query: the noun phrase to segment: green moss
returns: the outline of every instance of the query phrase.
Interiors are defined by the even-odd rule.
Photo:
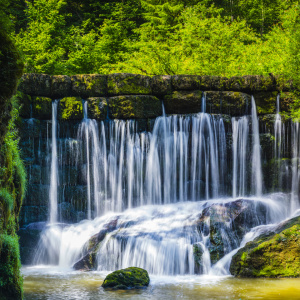
[[[20,272],[20,266],[21,268],[20,259],[18,239],[17,235],[13,234],[14,235],[1,234],[0,237],[0,291],[0,299],[21,299],[23,294],[22,287],[23,280]]]
[[[83,111],[82,102],[81,98],[77,97],[67,97],[60,100],[59,107],[59,119],[64,120],[72,120],[77,119],[81,120],[83,117]]]
[[[52,99],[47,97],[33,97],[32,102],[33,117],[37,118],[38,119],[42,119],[51,120],[52,116]]]
[[[300,277],[300,217],[297,217],[283,224],[276,230],[277,232],[261,236],[249,243],[234,256],[229,270],[235,275],[243,277]]]
[[[130,267],[130,268],[119,270],[116,271],[107,275],[102,285],[102,287],[107,288],[120,289],[124,289],[141,288],[145,287],[149,285],[150,279],[147,271],[143,269],[135,267]]]

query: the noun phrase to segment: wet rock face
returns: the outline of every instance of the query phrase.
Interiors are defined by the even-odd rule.
[[[209,245],[208,247],[210,254],[211,263],[214,264],[223,257],[223,256],[239,246],[242,239],[245,234],[250,231],[251,228],[262,224],[266,224],[267,212],[266,208],[263,203],[246,200],[241,199],[223,204],[214,204],[204,209],[199,219],[197,227],[199,232],[201,232],[205,235],[209,235]],[[199,256],[201,256],[201,249],[198,247],[195,252],[196,253],[195,257],[196,265],[199,264]]]
[[[46,225],[46,222],[39,222],[35,223],[32,223],[23,228],[21,228],[18,232],[20,248],[20,252],[21,262],[22,264],[27,265],[31,264],[39,241],[41,232],[43,231]]]
[[[266,232],[258,237],[253,241],[248,243],[234,255],[230,267],[231,274],[240,277],[300,277],[300,250],[299,246],[300,240],[300,217],[297,217],[282,223],[272,230]]]
[[[103,288],[122,289],[134,289],[143,288],[148,286],[150,282],[150,279],[147,271],[143,269],[135,267],[131,267],[124,269],[115,271],[106,276],[106,277],[102,285]]]
[[[104,239],[107,234],[115,230],[116,228],[118,219],[116,219],[103,226],[105,228],[102,230],[97,234],[91,237],[87,243],[84,247],[83,254],[81,258],[73,265],[74,270],[88,271],[95,270],[97,266],[96,265],[97,254],[101,243]]]

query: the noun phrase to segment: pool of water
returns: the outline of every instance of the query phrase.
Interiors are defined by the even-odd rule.
[[[34,267],[23,267],[22,271],[24,278],[24,292],[26,300],[67,300],[132,299],[216,299],[266,299],[270,300],[281,299],[300,299],[300,279],[284,278],[286,279],[238,279],[231,276],[218,277],[214,276],[150,276],[150,284],[148,288],[140,290],[112,291],[106,291],[100,286],[108,272],[84,272],[74,271],[67,269],[58,269],[57,267],[41,266]]]

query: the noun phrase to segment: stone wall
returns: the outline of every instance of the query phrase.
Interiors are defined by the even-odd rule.
[[[231,117],[251,114],[251,95],[254,95],[261,124],[261,139],[263,151],[263,160],[268,161],[271,157],[274,126],[277,94],[281,92],[281,111],[289,114],[290,104],[293,100],[293,92],[294,88],[292,82],[284,81],[281,77],[265,76],[248,76],[227,78],[211,76],[178,75],[170,76],[156,76],[152,77],[130,74],[91,75],[57,76],[52,76],[41,74],[26,74],[22,77],[18,90],[18,95],[21,106],[20,115],[22,119],[20,123],[21,147],[27,170],[29,183],[27,195],[20,216],[20,225],[26,225],[33,222],[46,221],[48,214],[48,201],[50,178],[49,163],[51,159],[51,136],[52,100],[60,99],[58,110],[59,130],[59,146],[62,154],[59,158],[59,197],[64,200],[60,205],[64,220],[72,222],[78,221],[86,217],[82,212],[84,208],[80,209],[86,201],[86,183],[83,176],[76,168],[74,150],[78,142],[77,137],[78,128],[83,116],[82,99],[87,101],[89,118],[105,122],[110,119],[135,119],[139,131],[151,131],[156,117],[162,116],[162,102],[167,114],[188,114],[201,112],[204,92],[206,97],[206,112],[214,114],[222,114],[225,122],[231,128]]]

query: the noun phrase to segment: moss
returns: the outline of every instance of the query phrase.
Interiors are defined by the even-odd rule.
[[[14,233],[13,235],[1,234],[0,237],[0,250],[1,248],[0,255],[0,299],[21,299],[23,294],[22,287],[23,280],[20,271],[21,264],[20,263],[20,258],[19,249],[18,238]]]
[[[254,96],[257,108],[257,113],[260,114],[274,114],[276,111],[276,101],[278,92],[274,91],[275,92],[263,92],[254,94]]]
[[[64,121],[69,120],[79,119],[79,120],[83,118],[83,111],[82,102],[81,98],[77,97],[67,97],[60,100],[59,107],[59,119]]]
[[[143,269],[135,267],[131,267],[129,268],[115,271],[106,276],[106,277],[102,285],[102,287],[107,288],[120,289],[124,289],[141,288],[145,287],[149,285],[150,279],[147,271]]]
[[[108,106],[106,98],[100,97],[92,97],[87,99],[88,105],[88,117],[92,119],[102,120],[106,119],[108,110]]]
[[[47,97],[33,97],[32,102],[33,117],[38,119],[51,120],[52,116],[52,99]]]
[[[300,217],[297,217],[279,226],[276,231],[268,234],[265,234],[257,238],[252,242],[248,243],[245,247],[239,250],[233,258],[230,268],[232,274],[242,277],[300,277]]]
[[[111,95],[144,95],[151,94],[152,90],[151,91],[150,77],[145,76],[141,75],[131,74],[110,74],[112,75],[108,75],[107,85],[108,89],[108,93]]]
[[[92,97],[105,96],[107,92],[107,77],[106,75],[94,74],[90,74],[86,75],[77,75],[71,76],[72,88],[72,95],[77,95],[85,98],[88,97]]]

